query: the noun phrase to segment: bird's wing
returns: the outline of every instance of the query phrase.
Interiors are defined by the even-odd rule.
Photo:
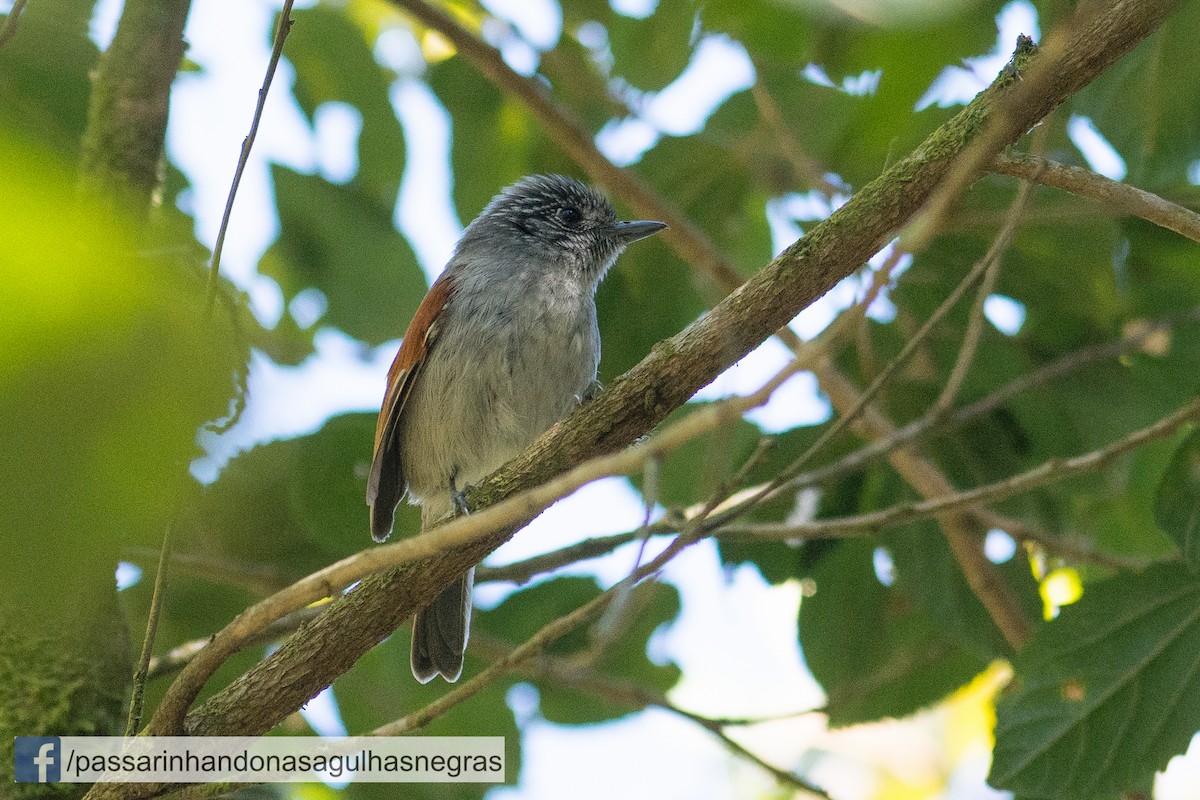
[[[395,508],[403,497],[406,484],[397,433],[406,403],[440,327],[441,315],[452,293],[453,282],[444,276],[434,283],[420,305],[404,336],[401,346],[389,370],[386,392],[377,423],[373,460],[367,486],[366,500],[371,509],[372,534],[377,541],[382,541],[390,534]]]

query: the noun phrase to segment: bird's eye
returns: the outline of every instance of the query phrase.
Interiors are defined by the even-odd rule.
[[[576,226],[582,219],[582,215],[578,209],[568,206],[557,208],[556,216],[559,221],[568,226]]]

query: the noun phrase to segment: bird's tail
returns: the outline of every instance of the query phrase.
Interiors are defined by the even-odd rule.
[[[422,683],[427,683],[440,673],[448,682],[455,682],[461,675],[471,613],[471,594],[474,572],[474,567],[443,591],[425,608],[415,614],[412,639],[411,666],[415,678]]]

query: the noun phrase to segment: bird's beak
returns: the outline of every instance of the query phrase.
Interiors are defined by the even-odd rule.
[[[656,221],[621,221],[616,223],[616,236],[624,245],[650,236],[668,227],[665,223]]]

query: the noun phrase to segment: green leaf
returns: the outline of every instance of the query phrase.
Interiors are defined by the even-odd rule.
[[[188,480],[187,462],[199,454],[195,439],[198,426],[226,412],[236,373],[244,368],[248,353],[231,337],[225,314],[204,315],[203,275],[190,264],[180,265],[158,253],[144,255],[136,221],[78,195],[74,176],[53,154],[0,129],[0,162],[5,165],[0,211],[5,230],[0,263],[5,309],[0,316],[0,416],[4,421],[4,458],[0,460],[0,525],[0,581],[14,598],[39,598],[38,603],[76,603],[77,575],[95,572],[97,564],[116,562],[116,545],[157,545]]]
[[[427,76],[429,85],[450,114],[453,126],[451,141],[451,166],[454,174],[453,197],[460,219],[466,222],[478,215],[488,201],[504,187],[527,175],[535,173],[558,173],[579,176],[578,167],[550,142],[539,125],[520,103],[504,96],[459,55],[430,66]]]
[[[288,300],[309,286],[322,290],[328,301],[328,310],[321,322],[338,327],[355,338],[374,344],[400,337],[426,291],[426,281],[406,240],[393,227],[391,202],[382,202],[358,187],[335,185],[318,176],[301,174],[278,165],[271,166],[281,226],[280,236],[265,255],[260,269],[278,280]]]
[[[1115,798],[1125,791],[1145,787],[1172,756],[1183,752],[1200,725],[1200,581],[1181,563],[1154,566],[1141,575],[1115,577],[1088,587],[1080,601],[1063,609],[1058,619],[1040,627],[1015,662],[1016,682],[997,707],[996,744],[988,783],[1017,793],[1024,798]]]
[[[769,0],[709,0],[700,6],[700,20],[705,31],[724,32],[743,44],[755,55],[802,68],[807,61],[807,53],[811,46],[809,19],[799,4],[773,2]]]
[[[980,601],[969,586],[940,529],[933,523],[926,523],[917,530],[902,530],[884,537],[895,567],[897,589],[912,599],[928,619],[937,621],[939,632],[959,645],[974,651],[983,659],[1012,658],[1012,650]],[[997,578],[1016,600],[1028,619],[1039,619],[1042,609],[1038,588],[1022,550],[1006,564],[995,566]]]
[[[709,435],[691,441],[667,455],[660,468],[655,502],[669,508],[679,508],[709,497],[729,479],[754,450],[762,435],[754,425],[740,418],[733,425],[723,426]],[[710,405],[709,403],[694,402],[686,404],[668,417],[664,424],[670,425]],[[645,491],[645,476],[637,473],[632,480],[639,491]]]
[[[612,73],[638,89],[649,91],[659,90],[674,80],[687,66],[692,50],[697,4],[692,0],[679,0],[659,4],[654,13],[645,19],[636,19],[614,12],[608,3],[596,0],[563,4],[564,30],[574,32],[585,21],[599,21],[608,32],[608,43],[613,59]]]
[[[688,137],[666,137],[643,157],[637,168],[643,178],[678,205],[731,259],[744,274],[749,275],[766,265],[772,258],[770,233],[763,210],[770,194],[758,185],[757,180],[739,161],[734,142],[702,134]],[[659,289],[660,295],[671,296]]]
[[[697,318],[705,308],[693,284],[695,273],[671,253],[660,240],[650,239],[633,245],[620,257],[599,288],[596,299],[598,318],[602,339],[601,382],[608,383],[642,360],[656,343],[677,333]]]
[[[614,59],[614,73],[641,90],[659,90],[675,80],[687,65],[692,53],[692,38],[696,13],[696,4],[687,0],[676,0],[660,4],[652,16],[642,21],[612,13],[605,22]]]
[[[1158,30],[1071,99],[1072,112],[1092,118],[1100,131],[1126,160],[1129,183],[1153,190],[1165,186],[1184,186],[1187,182],[1187,170],[1200,155],[1200,108],[1194,101],[1200,90],[1200,59],[1196,58],[1195,33],[1200,27],[1200,5],[1189,3],[1178,9]]]
[[[921,613],[903,593],[881,584],[871,566],[875,544],[867,540],[843,541],[824,557],[812,574],[816,593],[802,601],[799,618],[800,641],[807,664],[826,692],[830,725],[841,726],[907,715],[938,701],[985,669],[990,660],[958,645],[940,631],[940,622]]]
[[[389,93],[394,77],[375,62],[367,32],[359,28],[345,12],[325,5],[294,11],[294,23],[287,41],[285,55],[297,71],[293,94],[304,113],[312,120],[317,108],[324,103],[337,101],[351,104],[362,116],[362,129],[358,144],[359,170],[353,181],[379,202],[390,207],[395,201],[405,161],[404,137],[390,100]]]
[[[414,679],[409,666],[410,626],[405,625],[381,644],[364,655],[349,672],[339,677],[332,686],[343,721],[351,735],[362,734],[428,705],[446,694],[450,687],[440,679],[423,686]],[[466,702],[458,704],[415,733],[419,735],[446,736],[504,736],[507,781],[514,783],[521,770],[521,736],[506,697],[515,680],[510,678],[493,683]],[[407,784],[402,797],[418,800],[466,800],[483,797],[486,785],[466,783]],[[383,784],[355,784],[351,787],[384,787],[389,792],[355,790],[345,796],[355,798],[396,798],[396,787]],[[485,661],[475,657],[468,648],[462,681],[468,680],[487,666]]]
[[[1200,570],[1200,429],[1187,437],[1176,449],[1158,487],[1154,513],[1155,520],[1160,528],[1174,540],[1188,565],[1193,571]]]
[[[89,73],[95,66],[99,53],[87,36],[94,0],[58,0],[53,3],[29,3],[21,15],[16,33],[0,49],[0,106],[3,110],[3,124],[38,139],[40,144],[72,165],[80,151],[80,138],[86,125],[91,84]]]
[[[370,546],[365,500],[365,473],[370,462],[376,414],[348,414],[332,418],[315,434],[265,444],[237,456],[223,471],[218,480],[185,513],[180,547],[279,571],[283,578],[301,575]],[[397,535],[407,535],[419,530],[416,508],[402,503],[397,510]]]

